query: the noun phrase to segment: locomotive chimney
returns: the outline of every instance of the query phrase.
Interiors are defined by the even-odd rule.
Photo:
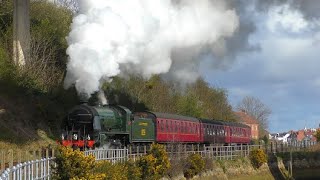
[[[80,93],[79,96],[79,100],[80,104],[87,104],[88,102],[89,97],[88,96],[86,93]]]

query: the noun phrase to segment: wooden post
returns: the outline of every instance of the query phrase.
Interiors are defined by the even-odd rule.
[[[218,150],[219,146],[216,146],[216,156],[218,156]],[[220,157],[220,156],[219,155],[219,157]],[[216,157],[216,159],[217,159],[217,158]]]
[[[0,153],[0,166],[1,164],[0,168],[1,167],[0,171],[5,170],[5,154],[4,150],[1,150]]]
[[[8,157],[9,157],[8,161],[9,163],[9,167],[12,167],[13,165],[13,151],[11,148],[8,152]]]
[[[56,150],[52,149],[52,157],[55,157],[55,151]]]
[[[50,157],[49,156],[49,149],[46,149],[46,158]]]

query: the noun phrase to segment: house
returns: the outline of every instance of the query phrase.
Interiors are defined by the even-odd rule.
[[[279,141],[283,143],[288,143],[288,139],[289,141],[291,137],[292,137],[290,132],[286,132],[284,133],[276,133],[275,137],[274,135],[274,140]]]
[[[290,135],[291,134],[289,138],[288,137],[288,142],[296,143],[299,142],[316,142],[317,140],[315,136],[314,135],[315,131],[316,133],[316,129],[310,129],[304,128],[306,129],[302,129],[297,131],[290,131]]]
[[[234,112],[235,114],[238,118],[239,122],[249,126],[251,127],[251,135],[252,139],[258,139],[259,137],[259,124],[257,120],[253,117],[246,113],[246,111],[242,110],[243,111]]]

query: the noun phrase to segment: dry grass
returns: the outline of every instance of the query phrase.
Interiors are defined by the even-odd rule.
[[[314,152],[320,152],[320,143],[317,144],[308,148],[307,151]]]
[[[1,141],[0,139],[0,150],[17,150],[28,151],[41,149],[46,148],[51,148],[56,146],[57,144],[56,142],[48,137],[47,136],[45,132],[41,130],[39,130],[37,131],[39,138],[39,139],[32,141],[28,141],[22,144],[10,143],[11,142]]]

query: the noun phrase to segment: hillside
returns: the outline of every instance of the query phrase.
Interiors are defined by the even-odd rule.
[[[58,97],[52,95],[31,93],[26,89],[22,87],[18,87],[10,86],[1,82],[0,91],[0,141],[12,143],[22,144],[29,141],[40,140],[44,138],[40,132],[45,132],[45,135],[55,139],[60,130],[60,123],[67,110],[77,101],[76,96],[71,93],[68,94],[68,90],[63,93],[70,96],[66,98],[62,95],[57,95]],[[71,103],[72,97],[75,99]]]

